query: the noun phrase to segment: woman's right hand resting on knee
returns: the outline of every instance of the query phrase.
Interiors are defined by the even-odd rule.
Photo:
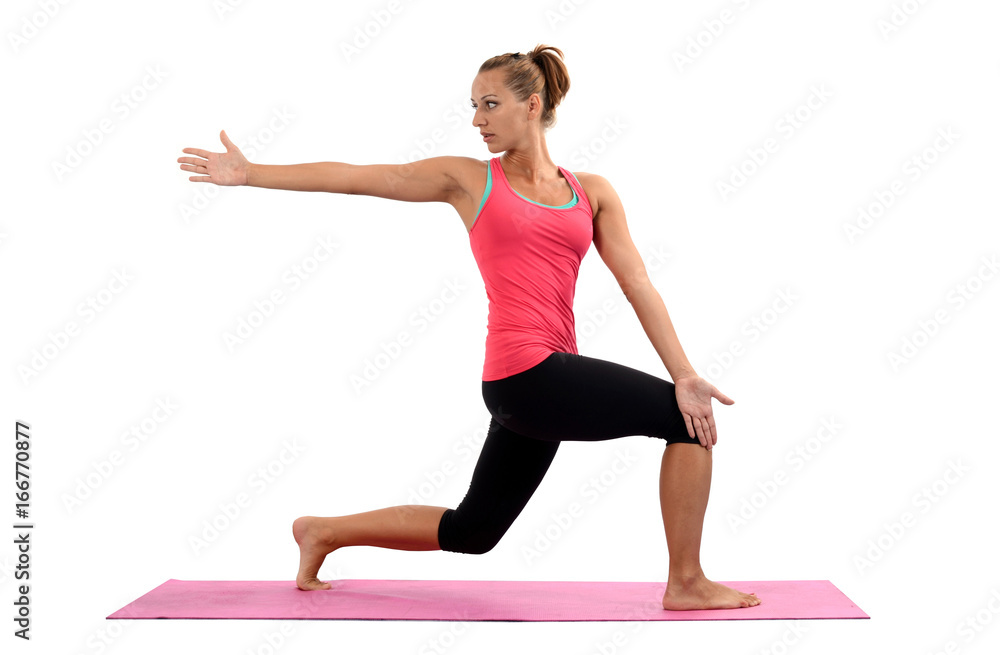
[[[193,182],[208,182],[223,186],[233,186],[248,185],[248,176],[250,163],[235,144],[231,141],[223,130],[220,134],[220,138],[226,149],[226,153],[215,153],[195,148],[184,148],[182,152],[195,155],[199,158],[185,157],[178,158],[182,170],[200,174],[188,178]]]
[[[732,399],[720,392],[716,387],[706,380],[696,375],[692,375],[674,380],[676,399],[680,410],[684,418],[689,434],[692,438],[697,437],[703,447],[711,450],[717,441],[717,435],[715,421],[713,416],[711,402],[713,397],[725,404],[730,405],[734,403]]]

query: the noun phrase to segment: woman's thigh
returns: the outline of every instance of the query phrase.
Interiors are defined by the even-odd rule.
[[[640,435],[663,439],[669,442],[699,443],[697,437],[690,437],[676,400],[674,383],[617,363],[576,354],[556,352],[531,369],[500,380],[482,382],[483,397],[489,411],[500,424],[517,433],[537,439],[556,441],[593,441]]]

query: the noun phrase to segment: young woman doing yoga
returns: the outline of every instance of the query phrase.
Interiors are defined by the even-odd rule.
[[[499,55],[484,61],[472,84],[473,126],[479,130],[491,153],[503,153],[487,161],[457,156],[434,157],[403,165],[355,165],[333,162],[287,165],[250,164],[222,131],[223,154],[187,147],[178,161],[194,182],[364,195],[413,202],[450,203],[464,225],[488,294],[489,310],[481,393],[492,419],[466,495],[456,508],[407,505],[336,517],[299,517],[291,527],[301,555],[296,585],[305,591],[331,588],[316,577],[326,556],[340,547],[364,545],[412,551],[433,550],[481,554],[493,549],[525,506],[548,469],[561,441],[599,441],[638,434],[665,441],[659,480],[659,498],[669,557],[668,581],[661,601],[664,609],[683,610],[749,607],[761,602],[757,597],[708,580],[699,558],[703,522],[710,490],[713,446],[718,442],[711,401],[734,402],[697,374],[685,356],[660,295],[652,285],[628,231],[622,203],[610,183],[599,174],[571,172],[555,164],[547,151],[545,132],[555,123],[555,110],[570,87],[568,73],[559,48],[540,45],[530,52]],[[573,301],[579,265],[592,242],[617,281],[673,381],[607,361],[580,355],[576,347]]]

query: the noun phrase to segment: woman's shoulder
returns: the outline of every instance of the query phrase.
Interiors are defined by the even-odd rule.
[[[489,161],[465,156],[441,156],[441,161],[446,162],[451,176],[457,181],[458,185],[467,193],[483,184],[489,167]]]
[[[598,213],[601,201],[606,195],[611,186],[607,179],[600,175],[595,173],[582,171],[581,172],[569,171],[576,177],[587,196],[589,202],[594,216]]]

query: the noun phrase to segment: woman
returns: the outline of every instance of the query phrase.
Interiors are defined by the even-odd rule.
[[[293,522],[293,535],[301,550],[296,583],[301,590],[330,589],[316,577],[326,556],[340,547],[362,545],[405,550],[440,550],[480,554],[491,550],[518,516],[547,471],[561,440],[594,441],[640,434],[667,442],[661,465],[659,495],[669,558],[669,576],[662,602],[664,609],[681,610],[750,607],[760,599],[706,579],[699,558],[702,527],[710,488],[713,447],[718,440],[710,401],[734,402],[694,372],[680,345],[662,299],[651,284],[628,231],[622,204],[609,182],[595,173],[575,175],[553,163],[543,133],[555,123],[555,111],[570,86],[560,49],[540,45],[525,55],[510,52],[484,62],[472,84],[473,121],[492,153],[505,153],[488,161],[446,155],[403,165],[353,165],[335,162],[288,165],[250,164],[222,131],[225,154],[187,147],[179,161],[193,182],[366,195],[415,202],[451,203],[464,224],[490,300],[482,392],[492,420],[465,499],[455,508],[409,505],[338,517],[300,517]],[[614,363],[577,354],[572,306],[579,264],[592,242],[619,284],[674,382]]]

